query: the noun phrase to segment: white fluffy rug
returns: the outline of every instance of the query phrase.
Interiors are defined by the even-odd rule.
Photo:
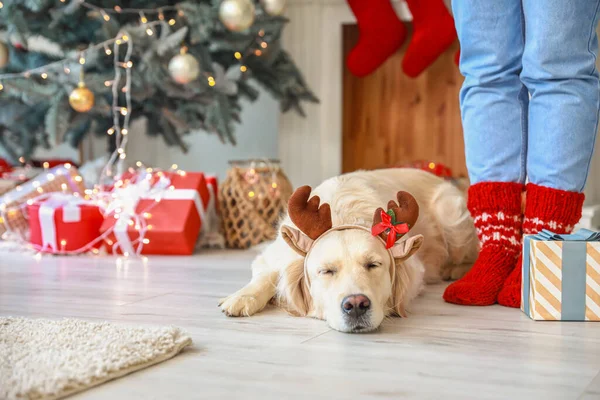
[[[190,337],[176,327],[149,328],[122,326],[110,323],[94,323],[72,319],[57,320],[14,318],[0,318],[0,399],[55,399],[64,397],[166,360],[178,354],[181,350],[192,342]]]

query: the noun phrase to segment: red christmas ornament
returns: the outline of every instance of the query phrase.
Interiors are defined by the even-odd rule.
[[[451,179],[453,176],[452,172],[450,168],[441,163],[437,163],[432,161],[427,161],[421,160],[417,161],[403,165],[402,167],[409,168],[414,168],[423,170],[431,173],[439,177],[446,179]]]

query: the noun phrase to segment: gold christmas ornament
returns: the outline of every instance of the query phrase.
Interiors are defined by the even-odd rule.
[[[9,60],[9,50],[5,43],[0,42],[0,68],[4,67],[8,64]]]
[[[168,65],[169,72],[172,78],[179,84],[185,84],[197,79],[200,73],[200,67],[198,62],[195,57],[187,53],[184,47],[179,55],[176,56],[171,59]]]
[[[277,16],[282,15],[284,11],[286,6],[286,0],[260,0],[260,3],[266,13],[272,16]]]
[[[74,110],[78,112],[87,112],[91,110],[94,105],[95,97],[92,91],[86,87],[85,83],[83,81],[78,84],[78,88],[74,89],[69,96],[69,103]]]
[[[255,7],[252,0],[223,0],[220,5],[219,12],[219,17],[221,21],[225,26],[225,27],[231,31],[238,32],[246,30],[253,24],[255,16]]]

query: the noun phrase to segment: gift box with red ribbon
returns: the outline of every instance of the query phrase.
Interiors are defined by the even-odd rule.
[[[144,177],[138,176],[127,184],[119,185],[113,190],[113,197],[104,222],[101,227],[100,231],[107,234],[105,240],[109,252],[128,255],[140,254],[189,255],[193,253],[205,216],[210,196],[205,176],[201,173],[180,171],[167,173],[149,174]]]
[[[30,237],[30,242],[39,251],[58,254],[70,252],[87,252],[93,249],[97,249],[103,244],[99,239],[101,226],[104,219],[103,214],[98,206],[77,196],[60,193],[52,193],[45,197],[43,196],[27,207],[29,217]]]
[[[25,237],[29,227],[26,210],[27,204],[33,203],[36,198],[42,195],[55,192],[70,193],[77,193],[83,195],[85,189],[82,178],[76,168],[69,164],[66,164],[49,169],[23,184],[4,194],[0,198],[0,234],[4,234],[7,231],[20,234]]]

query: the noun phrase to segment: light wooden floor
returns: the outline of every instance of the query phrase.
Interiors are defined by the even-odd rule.
[[[148,325],[172,324],[185,328],[193,337],[194,347],[174,359],[83,393],[77,399],[228,399],[232,398],[315,399],[411,398],[422,399],[600,399],[600,323],[572,323],[532,322],[517,310],[500,307],[473,308],[447,305],[440,299],[444,285],[431,286],[414,306],[408,319],[387,321],[378,332],[370,334],[343,334],[330,330],[323,321],[291,317],[278,310],[269,309],[255,317],[231,319],[223,316],[217,307],[217,300],[231,293],[246,282],[250,275],[249,263],[254,254],[247,252],[212,252],[190,258],[152,258],[145,267],[141,261],[131,261],[119,266],[114,259],[45,257],[40,262],[29,256],[0,254],[0,315],[56,318],[71,317]]]

